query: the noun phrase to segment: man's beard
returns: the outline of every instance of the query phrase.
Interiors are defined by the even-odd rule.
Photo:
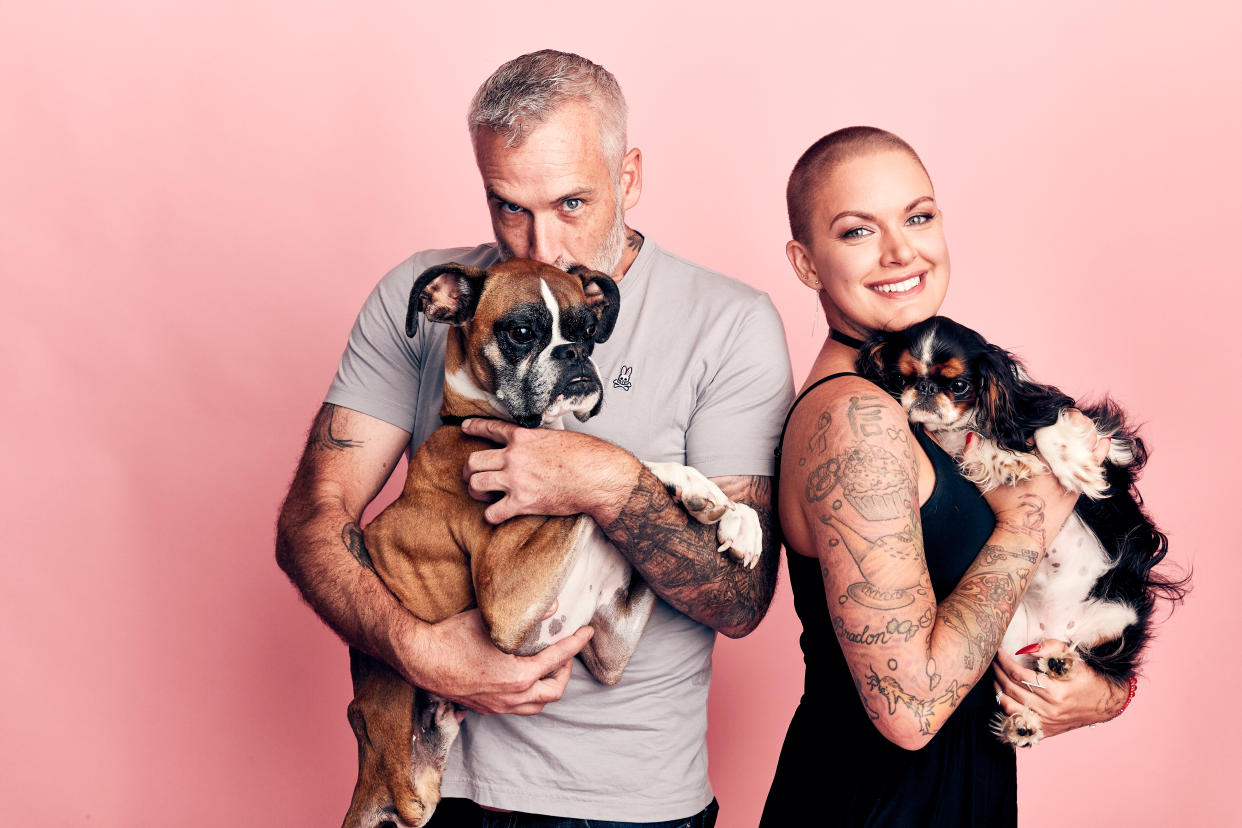
[[[588,268],[611,275],[623,257],[626,240],[626,230],[621,200],[618,193],[616,214],[608,232],[587,262],[575,262],[559,256],[551,265],[566,271],[576,264],[585,264]],[[502,261],[514,258],[513,250],[497,235],[497,246]]]

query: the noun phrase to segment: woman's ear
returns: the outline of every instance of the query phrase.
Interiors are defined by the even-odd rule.
[[[809,250],[805,245],[796,240],[790,240],[786,246],[787,257],[800,281],[808,287],[817,292],[822,288],[822,284],[817,275],[813,259]]]

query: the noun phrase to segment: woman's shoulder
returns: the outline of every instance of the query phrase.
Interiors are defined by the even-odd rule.
[[[888,426],[910,431],[904,410],[887,392],[866,378],[851,372],[838,372],[815,378],[810,378],[798,394],[790,410],[787,432],[796,432],[811,428],[817,431],[826,431],[836,424],[843,426],[857,438],[869,436],[862,427],[862,423],[884,421]]]

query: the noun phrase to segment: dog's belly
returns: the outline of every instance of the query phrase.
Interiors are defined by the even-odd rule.
[[[529,647],[523,647],[524,653],[535,653],[568,636],[593,619],[601,606],[620,605],[626,603],[631,579],[631,566],[608,540],[593,520],[584,517],[573,556],[573,562],[560,587],[552,616],[542,621],[536,637]]]
[[[1029,588],[1005,635],[1002,645],[1011,653],[1027,645],[1046,639],[1056,639],[1087,647],[1119,636],[1125,627],[1138,620],[1134,610],[1127,605],[1088,598],[1095,582],[1113,566],[1102,544],[1074,512],[1051,545],[1032,578]]]

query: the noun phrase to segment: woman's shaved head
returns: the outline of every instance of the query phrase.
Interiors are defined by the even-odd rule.
[[[885,130],[866,126],[853,126],[834,131],[815,142],[799,159],[790,176],[787,187],[787,206],[793,239],[809,245],[810,228],[814,207],[815,194],[827,176],[839,165],[858,156],[879,151],[902,151],[923,166],[920,158],[910,145],[899,137]]]

